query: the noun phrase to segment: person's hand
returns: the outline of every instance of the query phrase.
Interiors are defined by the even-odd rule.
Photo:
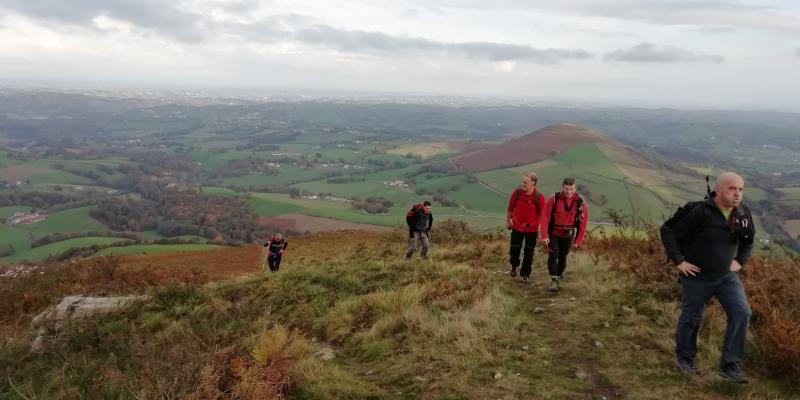
[[[542,240],[541,238],[541,242],[546,246],[549,246],[550,239],[548,238],[544,238]]]
[[[512,227],[512,222],[509,218],[509,220],[507,220],[505,225],[506,229],[511,229]]]
[[[736,260],[733,260],[730,267],[730,271],[735,272],[737,272],[742,269],[742,265]]]
[[[284,252],[284,250],[280,250],[279,253],[280,254],[282,255]]]
[[[578,249],[582,246],[582,242],[575,242],[573,246],[575,248],[573,249]]]
[[[678,266],[675,267],[685,276],[694,276],[701,271],[700,268],[686,261],[682,261]]]

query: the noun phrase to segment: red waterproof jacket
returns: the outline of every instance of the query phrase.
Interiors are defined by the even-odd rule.
[[[519,232],[537,232],[539,229],[540,222],[545,205],[545,196],[536,190],[528,196],[522,188],[517,188],[510,196],[508,208],[508,213],[511,217],[513,229]]]
[[[577,246],[581,245],[585,236],[588,217],[588,210],[586,202],[576,193],[568,199],[563,195],[563,192],[559,192],[550,197],[547,201],[542,217],[539,237],[546,240],[551,234],[555,236],[564,238],[567,237],[577,229],[575,240]],[[576,216],[580,207],[582,209],[578,226],[576,226]],[[556,205],[556,198],[559,199]]]

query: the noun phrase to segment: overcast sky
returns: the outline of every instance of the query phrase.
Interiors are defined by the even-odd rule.
[[[646,100],[647,105],[762,108],[800,111],[800,2],[793,0],[754,1],[578,0],[499,0],[323,1],[291,0],[235,1],[0,0],[0,79],[106,83],[125,85],[251,88],[308,88],[321,89],[628,101]]]

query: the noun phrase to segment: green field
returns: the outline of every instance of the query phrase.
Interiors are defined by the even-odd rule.
[[[108,230],[105,226],[91,217],[89,213],[93,207],[88,206],[51,213],[50,212],[48,219],[31,225],[11,226],[4,224],[0,226],[0,243],[9,244],[13,245],[17,251],[15,255],[27,252],[30,248],[31,242],[36,239],[54,233],[66,233],[90,231],[104,231]]]
[[[224,247],[224,246],[201,244],[179,244],[175,245],[137,245],[121,247],[114,247],[103,249],[96,253],[96,255],[120,255],[143,254],[153,254],[190,251],[198,251],[207,250]]]
[[[228,197],[235,197],[242,194],[227,188],[205,186],[207,187],[202,187],[202,193],[207,196]]]
[[[800,187],[784,187],[777,190],[783,195],[779,198],[781,202],[793,202],[800,203]],[[749,197],[750,194],[748,189],[745,195]]]
[[[139,235],[142,239],[154,241],[162,239],[173,239],[191,241],[199,241],[204,242],[209,240],[200,236],[192,235],[184,235],[168,237],[164,236],[160,234],[155,230],[151,230],[149,231],[145,231],[139,232]]]
[[[305,210],[303,207],[298,205],[284,202],[280,202],[254,196],[250,198],[250,202],[257,214],[262,217],[301,212]]]
[[[294,183],[318,179],[324,176],[324,172],[313,169],[304,169],[290,165],[282,165],[278,168],[279,173],[275,175],[258,175],[254,174],[234,177],[224,179],[224,185],[231,185],[254,186],[263,185],[289,185]]]
[[[346,204],[341,202],[317,199],[312,200],[308,199],[292,199],[289,195],[269,193],[252,193],[252,197],[258,201],[266,201],[274,207],[280,207],[286,209],[289,207],[301,207],[291,212],[296,212],[313,216],[327,217],[351,222],[371,224],[375,225],[396,226],[404,221],[404,216],[411,204],[405,205],[394,205],[387,214],[371,215],[348,208]]]
[[[189,153],[190,159],[201,163],[201,168],[204,170],[209,171],[217,169],[227,164],[229,161],[239,159],[244,159],[253,155],[253,153],[249,151],[241,151],[231,150],[221,151],[205,150],[196,148]]]
[[[9,159],[9,155],[8,151],[0,150],[0,167],[7,165],[10,165],[13,161]]]
[[[477,183],[469,183],[466,175],[448,176],[447,177],[435,178],[428,180],[424,180],[418,183],[417,187],[421,187],[426,189],[430,192],[434,192],[438,190],[444,190],[448,198],[456,201],[461,205],[466,206],[476,214],[496,216],[498,223],[502,223],[502,219],[506,212],[508,204],[509,196],[496,193]]]
[[[755,202],[767,199],[767,192],[759,187],[750,187],[745,187],[744,193],[746,201]]]
[[[49,214],[48,219],[29,226],[23,226],[16,228],[20,231],[31,234],[35,239],[49,234],[61,232],[64,233],[72,232],[95,231],[104,231],[109,229],[89,215],[93,206],[86,206],[57,212]]]
[[[31,207],[21,206],[5,206],[0,208],[0,220],[7,218],[16,213],[28,213],[31,211]]]
[[[72,248],[79,248],[88,247],[96,244],[101,245],[126,242],[131,241],[128,239],[120,238],[98,237],[87,237],[83,238],[76,238],[54,243],[20,252],[19,250],[13,255],[0,259],[4,261],[15,262],[24,260],[31,261],[40,261],[50,256],[60,254]]]
[[[82,185],[94,183],[92,179],[55,168],[57,164],[63,165],[66,169],[96,173],[101,179],[109,181],[117,181],[124,176],[115,168],[124,161],[119,159],[103,160],[76,160],[44,159],[34,161],[14,163],[5,162],[0,164],[0,180],[15,181],[24,181],[29,180],[31,184],[37,185],[50,184],[77,184]],[[97,169],[101,166],[113,167],[113,171],[109,174]]]

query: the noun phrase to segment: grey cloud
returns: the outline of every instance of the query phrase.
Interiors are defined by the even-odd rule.
[[[722,26],[708,26],[704,27],[695,28],[688,30],[691,32],[705,34],[713,35],[718,34],[723,34],[735,32],[736,30],[735,28]]]
[[[413,17],[417,16],[422,13],[421,12],[419,9],[415,8],[408,8],[401,14],[405,17]]]
[[[724,61],[724,57],[715,55],[698,54],[688,50],[672,46],[659,46],[648,42],[644,42],[630,48],[617,50],[606,54],[603,58],[608,61],[637,62],[662,63],[701,62],[707,62],[720,63]]]
[[[795,56],[800,57],[800,48],[798,48],[795,52]]]
[[[525,45],[482,42],[447,43],[418,38],[397,37],[377,32],[353,31],[346,31],[323,25],[318,25],[296,31],[294,36],[296,40],[306,43],[324,46],[347,52],[360,53],[423,52],[455,54],[474,59],[481,59],[493,61],[524,61],[545,64],[551,64],[570,59],[588,59],[594,56],[590,53],[581,49],[540,49]]]
[[[243,14],[257,10],[259,7],[264,6],[266,2],[260,2],[248,0],[238,0],[234,1],[226,2],[220,4],[221,8],[226,11],[231,13],[238,14]]]
[[[492,2],[481,0],[442,0],[448,7],[457,8],[480,9],[498,8],[530,10],[540,12],[551,12],[559,14],[595,16],[625,20],[633,20],[662,25],[726,26],[743,27],[800,36],[799,13],[795,10],[718,0],[701,1],[695,0],[684,1],[662,0],[570,0],[548,1],[513,0],[496,0]]]
[[[103,16],[131,23],[141,28],[159,33],[166,36],[185,42],[197,42],[203,39],[208,28],[204,16],[176,9],[170,2],[162,2],[158,0],[146,0],[134,2],[119,0],[72,0],[68,1],[54,0],[4,0],[1,7],[39,20],[88,28],[94,25],[93,21],[95,17]]]

